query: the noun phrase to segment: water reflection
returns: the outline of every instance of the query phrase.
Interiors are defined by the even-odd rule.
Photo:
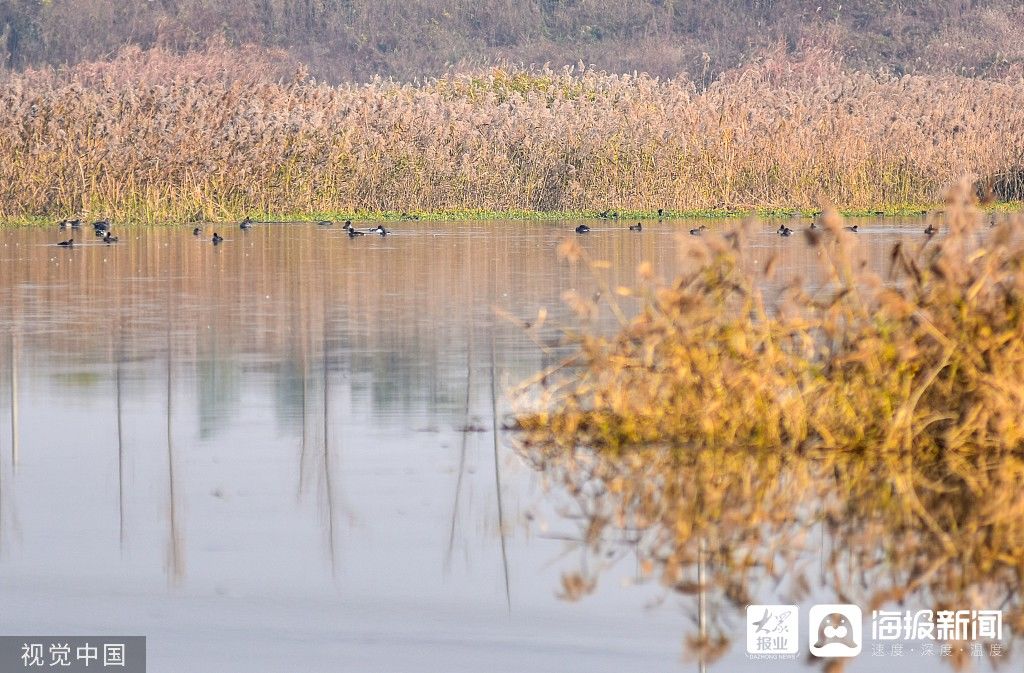
[[[523,456],[557,484],[563,510],[573,513],[577,533],[569,538],[581,556],[577,572],[562,577],[566,596],[575,600],[596,589],[603,572],[627,559],[637,562],[641,581],[657,582],[678,595],[697,595],[700,625],[710,625],[706,638],[697,629],[688,635],[690,647],[710,661],[720,657],[734,638],[742,649],[742,631],[736,631],[735,614],[748,604],[770,601],[802,603],[824,591],[840,601],[861,605],[869,615],[871,609],[1002,610],[1004,624],[1018,634],[1024,622],[1020,592],[1024,549],[1020,523],[1022,471],[1018,461],[1008,456],[967,465],[950,456],[832,455],[758,455],[737,451],[668,452],[648,449],[615,456],[532,444],[527,438]],[[968,642],[954,642],[950,661],[957,669],[970,662]]]
[[[217,249],[176,227],[125,229],[119,245],[56,249],[52,230],[0,229],[0,323],[6,460],[0,461],[0,597],[10,609],[0,620],[4,632],[129,631],[150,634],[157,668],[177,670],[189,662],[169,650],[198,649],[211,670],[282,670],[297,660],[310,669],[323,668],[316,656],[354,656],[380,670],[414,670],[427,646],[448,669],[678,670],[683,616],[698,603],[672,604],[657,587],[617,589],[646,575],[642,532],[624,528],[616,546],[575,550],[583,556],[565,558],[563,545],[594,534],[596,509],[566,509],[538,485],[538,474],[514,454],[500,428],[507,409],[503,390],[560,358],[557,325],[570,323],[560,296],[567,290],[596,291],[587,272],[558,263],[555,249],[571,226],[527,223],[405,224],[391,237],[350,240],[339,231],[307,226],[268,226],[231,234]],[[611,265],[612,283],[629,283],[640,260],[650,261],[658,274],[673,275],[682,263],[674,237],[693,223],[665,223],[634,232],[596,230],[580,242]],[[578,605],[558,601],[559,578],[578,558],[588,564],[587,578],[620,557],[634,563],[611,568],[606,590]],[[797,239],[781,240],[768,227],[751,242],[792,274],[811,274],[814,253]],[[862,244],[869,259],[918,226],[878,222]],[[313,653],[297,645],[262,651],[254,664],[245,628],[318,644]],[[731,632],[719,597],[710,593],[706,610],[709,634]],[[698,584],[696,547],[679,558],[681,583]],[[709,544],[707,572],[717,582],[727,577],[719,545]],[[501,314],[533,321],[542,308],[550,314],[541,330],[525,331]],[[749,548],[775,549],[767,538],[750,537]],[[743,670],[748,662],[726,655],[728,670]],[[566,520],[579,526],[578,534],[559,533]]]
[[[578,571],[562,576],[564,597],[574,601],[594,591],[606,570],[634,557],[644,579],[655,580],[675,595],[697,595],[697,628],[687,639],[702,663],[722,656],[737,629],[727,621],[752,603],[805,603],[815,592],[871,610],[908,605],[923,609],[934,622],[927,646],[957,668],[1006,653],[1002,628],[981,629],[986,617],[1005,622],[1010,636],[1024,626],[1019,591],[1024,570],[1022,472],[1016,408],[997,421],[1007,386],[999,378],[1013,378],[1017,347],[971,350],[988,333],[1017,334],[1000,322],[1017,300],[1005,292],[1020,280],[1015,248],[971,248],[975,233],[968,238],[952,236],[934,254],[913,260],[937,271],[945,292],[921,298],[902,325],[865,293],[850,292],[852,310],[825,294],[817,313],[808,302],[791,311],[792,320],[766,320],[758,291],[745,291],[733,257],[726,256],[669,285],[652,289],[648,308],[612,339],[587,338],[567,364],[580,373],[532,386],[519,418],[522,455],[551,481],[578,532],[567,539],[581,558]],[[917,367],[932,376],[887,386],[884,374],[903,365],[887,362],[873,371],[858,368],[882,348],[904,348],[900,330],[922,321],[934,332],[914,342]],[[935,335],[954,335],[969,315],[981,329],[936,355],[922,345]],[[773,348],[785,340],[814,345],[834,338],[850,344],[816,350]],[[831,626],[850,623],[837,615],[809,642],[831,639]],[[904,280],[908,298],[925,293],[913,277]],[[914,414],[920,422],[904,432],[899,424],[902,413]],[[969,257],[987,262],[984,269],[954,262]],[[570,259],[584,257],[572,244],[563,248]],[[896,640],[904,632],[901,612],[896,614]],[[996,396],[970,397],[976,391],[999,390]],[[995,290],[984,296],[980,276]],[[594,310],[580,301],[583,320]],[[891,338],[875,338],[878,329],[890,330]],[[872,407],[873,395],[892,405]],[[872,277],[847,275],[867,286]],[[1006,241],[1012,230],[1000,229],[995,234]],[[958,302],[963,287],[975,293]],[[807,413],[790,413],[793,403]],[[597,274],[602,266],[587,259]],[[846,260],[842,245],[835,257]]]

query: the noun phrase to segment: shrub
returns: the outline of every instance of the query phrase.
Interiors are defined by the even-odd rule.
[[[891,254],[891,274],[885,279],[861,268],[853,252],[854,240],[833,212],[823,216],[824,230],[807,231],[807,243],[817,249],[824,281],[818,288],[791,282],[775,301],[769,300],[764,279],[746,263],[743,230],[686,244],[693,270],[666,284],[648,280],[634,291],[604,292],[605,298],[632,294],[643,299],[640,313],[611,337],[588,327],[598,307],[588,300],[569,298],[586,320],[574,355],[523,388],[518,423],[522,453],[555,481],[583,515],[579,543],[597,559],[621,558],[634,549],[644,574],[681,593],[709,592],[711,605],[752,603],[767,584],[795,601],[806,596],[813,581],[823,582],[843,601],[857,601],[871,608],[911,598],[937,609],[1002,608],[1017,633],[1024,625],[1019,593],[1024,573],[1024,406],[1024,244],[1016,234],[1022,221],[1009,219],[989,229],[972,206],[969,182],[952,192],[946,215],[947,236],[916,246],[897,244]],[[719,653],[726,643],[714,613],[708,636],[691,644]],[[585,564],[583,579],[567,576],[568,586],[594,588],[600,567]],[[601,268],[571,240],[562,247],[566,257]],[[696,565],[707,565],[708,581],[696,587]]]

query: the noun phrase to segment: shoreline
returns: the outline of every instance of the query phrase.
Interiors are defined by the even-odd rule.
[[[306,213],[263,213],[241,212],[236,216],[222,219],[165,220],[157,218],[132,218],[118,221],[119,226],[130,226],[142,224],[154,226],[189,226],[209,224],[233,224],[248,216],[256,224],[295,224],[325,220],[340,223],[348,219],[367,222],[426,221],[585,221],[596,220],[617,221],[611,217],[601,217],[601,211],[587,210],[551,211],[510,210],[502,211],[459,209],[426,212],[414,211],[405,213],[390,211],[341,211]],[[734,208],[665,210],[660,220],[725,220],[755,217],[768,220],[790,218],[810,218],[822,213],[820,208],[784,208],[757,207],[753,208]],[[868,208],[837,208],[838,212],[845,218],[896,217],[917,217],[943,212],[944,204],[911,204],[883,206]],[[0,217],[0,227],[56,225],[63,217],[55,216],[20,216]],[[980,210],[987,213],[1024,213],[1024,201],[1008,201],[979,205]],[[631,220],[659,220],[657,210],[620,210],[617,219],[620,223]],[[83,217],[83,221],[102,218],[106,216],[99,214],[95,216]]]

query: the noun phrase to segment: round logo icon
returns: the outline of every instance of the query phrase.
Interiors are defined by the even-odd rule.
[[[831,605],[815,605],[810,609],[808,622],[810,651],[814,656],[831,658],[836,657],[855,657],[862,651],[862,611],[858,606],[849,604],[833,604]]]

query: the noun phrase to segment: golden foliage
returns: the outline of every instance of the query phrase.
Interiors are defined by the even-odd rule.
[[[843,599],[874,607],[913,596],[937,608],[1004,607],[1010,625],[1024,619],[1019,596],[1024,569],[1024,271],[1024,243],[1016,233],[1020,218],[989,228],[974,208],[968,182],[952,190],[945,218],[949,234],[914,248],[895,246],[890,277],[882,279],[851,262],[854,242],[835,213],[824,218],[828,230],[814,240],[827,282],[817,289],[793,284],[774,302],[767,301],[758,278],[744,269],[744,246],[707,243],[701,266],[669,283],[650,282],[636,290],[646,298],[639,314],[616,335],[584,327],[579,349],[561,376],[548,375],[544,395],[523,397],[518,418],[523,455],[561,484],[586,515],[586,549],[630,547],[667,587],[686,593],[705,544],[709,589],[742,607],[772,579],[797,600],[808,591],[808,559],[821,559],[821,580]]]
[[[764,63],[730,74],[700,93],[692,83],[569,68],[559,71],[502,69],[460,73],[414,85],[384,81],[334,86],[312,80],[299,68],[289,75],[259,53],[212,49],[209,53],[178,56],[159,50],[127,52],[114,63],[5,75],[0,100],[0,217],[89,213],[150,220],[219,219],[261,212],[445,211],[466,209],[565,211],[687,209],[812,206],[827,198],[844,207],[935,202],[944,186],[966,173],[982,176],[1000,197],[1024,190],[1020,158],[1024,150],[1024,88],[1018,80],[996,81],[947,76],[875,77],[838,70],[781,72]]]

